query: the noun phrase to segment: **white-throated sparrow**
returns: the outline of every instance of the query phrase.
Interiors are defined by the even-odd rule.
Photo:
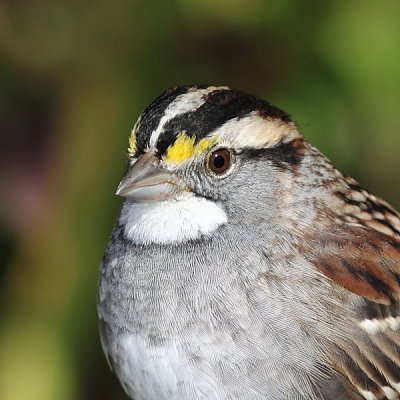
[[[207,399],[325,399],[398,399],[400,391],[400,216],[392,207],[368,192],[352,179],[344,176],[315,148],[304,140],[287,114],[259,98],[225,87],[190,86],[173,88],[165,92],[146,108],[132,131],[129,148],[129,168],[117,191],[125,200],[107,248],[100,273],[98,307],[102,344],[109,361],[129,396],[136,400]]]

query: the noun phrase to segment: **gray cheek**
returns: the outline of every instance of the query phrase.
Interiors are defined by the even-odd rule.
[[[258,222],[261,214],[264,219],[271,220],[278,212],[282,176],[290,174],[288,171],[282,170],[273,165],[264,159],[256,159],[246,160],[242,159],[240,155],[235,156],[235,163],[232,169],[228,175],[221,177],[212,176],[206,169],[204,165],[205,158],[198,160],[187,165],[185,169],[181,171],[181,178],[192,188],[196,195],[208,198],[215,202],[224,209],[228,216],[229,221],[247,224]],[[285,178],[286,180],[291,178],[290,176]]]
[[[268,220],[275,217],[278,213],[281,200],[281,194],[282,186],[281,182],[282,174],[287,174],[264,162],[259,162],[243,163],[238,171],[232,175],[227,184],[219,188],[221,199],[224,199],[224,204],[229,215],[243,220],[243,222],[255,223],[262,217]]]

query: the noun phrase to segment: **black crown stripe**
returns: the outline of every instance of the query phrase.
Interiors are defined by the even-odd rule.
[[[185,131],[191,136],[195,136],[197,142],[222,125],[229,120],[236,118],[240,118],[254,111],[258,111],[262,117],[267,118],[280,119],[285,122],[291,122],[289,115],[265,101],[255,96],[249,95],[238,90],[224,89],[216,89],[205,96],[205,103],[195,110],[177,115],[166,123],[156,145],[159,154],[164,154],[168,147],[173,143],[180,132]],[[188,92],[191,89],[203,89],[208,87],[208,85],[190,86],[176,87],[168,90],[162,94],[143,111],[138,137],[137,146],[139,152],[143,152],[148,145],[152,133],[158,126],[169,104],[178,96]]]

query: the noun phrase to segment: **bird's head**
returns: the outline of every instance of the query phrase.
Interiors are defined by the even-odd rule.
[[[280,181],[285,173],[293,168],[302,143],[302,137],[287,114],[257,97],[224,87],[204,86],[175,87],[165,92],[146,108],[133,128],[129,141],[129,168],[116,193],[128,199],[123,212],[128,215],[131,206],[134,214],[152,209],[154,216],[161,208],[164,213],[173,210],[183,216],[189,207],[193,218],[201,218],[204,225],[209,218],[210,230],[229,220],[239,220],[245,217],[246,211],[251,207],[251,216],[258,215],[257,206],[273,209],[279,202]]]

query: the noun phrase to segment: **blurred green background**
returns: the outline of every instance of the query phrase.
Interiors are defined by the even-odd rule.
[[[97,331],[95,303],[98,267],[120,203],[113,193],[123,172],[128,134],[141,110],[162,91],[171,86],[195,83],[227,85],[259,95],[289,112],[308,139],[318,146],[343,170],[396,206],[400,206],[399,162],[400,140],[399,118],[400,94],[400,2],[396,0],[323,1],[259,0],[155,0],[151,1],[1,0],[0,5],[0,217],[0,398],[6,400],[125,399],[115,377],[109,371],[101,351]]]

